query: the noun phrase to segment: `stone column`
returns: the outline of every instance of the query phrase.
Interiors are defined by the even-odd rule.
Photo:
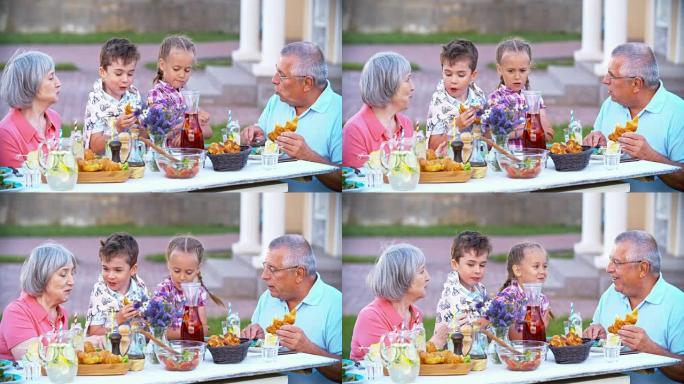
[[[622,0],[604,0],[604,11],[605,19],[603,51],[603,61],[594,66],[594,72],[598,75],[603,75],[607,72],[612,50],[619,45],[627,42],[627,8],[626,3]]]
[[[240,203],[239,242],[232,245],[232,250],[235,255],[258,255],[261,250],[261,245],[259,241],[259,215],[260,195],[256,193],[248,193],[244,192],[240,194]]]
[[[259,18],[260,12],[258,0],[240,0],[240,26],[239,49],[232,52],[232,57],[234,61],[258,61],[261,57],[259,50]]]
[[[603,246],[601,242],[601,194],[593,192],[586,192],[582,194],[582,212],[581,235],[581,241],[573,246],[575,253],[584,254],[600,254],[603,250]]]
[[[262,0],[262,8],[263,22],[261,51],[262,53],[260,62],[252,67],[252,73],[256,76],[265,76],[270,77],[274,75],[275,71],[275,67],[279,58],[281,49],[285,46],[285,1],[281,0]]]
[[[261,264],[265,258],[269,243],[274,239],[285,234],[285,193],[262,193],[262,238],[261,253],[259,258],[253,258],[253,267],[261,268]]]
[[[597,268],[605,268],[609,261],[610,253],[614,245],[614,241],[617,235],[625,231],[627,226],[627,194],[623,193],[604,193],[604,206],[603,217],[604,225],[603,252],[601,255],[594,258],[594,263]]]
[[[582,0],[582,21],[581,44],[581,49],[574,52],[575,61],[599,61],[603,58],[601,50],[601,23],[602,19],[601,8],[601,0]]]

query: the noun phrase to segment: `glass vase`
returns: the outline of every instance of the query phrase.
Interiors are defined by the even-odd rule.
[[[496,351],[496,346],[497,342],[495,340],[491,340],[489,345],[487,349],[487,354],[489,358],[493,364],[502,364]],[[508,335],[509,327],[493,327],[492,330],[495,336],[507,343],[510,341]]]
[[[491,170],[495,172],[501,172],[502,170],[498,163],[497,158],[497,154],[499,151],[493,147],[487,155],[486,160]],[[496,144],[504,149],[508,150],[508,136],[503,134],[497,135],[492,134],[492,139]]]
[[[151,172],[160,172],[159,168],[156,161],[158,156],[160,156],[159,153],[150,147],[147,151],[144,157],[144,160],[147,167]],[[155,134],[149,133],[150,139],[155,145],[161,148],[165,147],[166,136],[161,134]]]
[[[158,364],[160,363],[156,355],[157,348],[161,348],[157,344],[150,340],[147,345],[145,353],[152,364]],[[152,327],[151,330],[152,335],[166,344],[168,341],[166,337],[166,328],[160,327]]]

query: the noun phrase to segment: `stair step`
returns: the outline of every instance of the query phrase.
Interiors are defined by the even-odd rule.
[[[600,294],[598,278],[600,277],[600,271],[578,257],[573,259],[555,259],[550,262],[549,267],[549,278],[547,282],[553,277],[557,283],[549,285],[545,283],[545,291],[549,292],[551,296],[561,297],[569,295],[580,298],[594,298]]]
[[[207,287],[214,293],[222,297],[249,299],[253,299],[258,298],[258,286],[257,282],[258,278],[257,271],[239,258],[226,260],[216,259],[208,259],[206,263],[206,268],[203,268],[203,279]]]

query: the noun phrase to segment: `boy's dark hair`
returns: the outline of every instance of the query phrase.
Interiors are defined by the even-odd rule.
[[[469,66],[472,71],[475,71],[477,67],[478,57],[478,52],[476,47],[471,41],[463,39],[456,39],[442,46],[442,52],[440,55],[440,60],[442,67],[446,63],[450,64],[450,65],[457,61],[465,59],[469,59]]]
[[[139,250],[137,242],[130,234],[123,232],[111,234],[105,241],[100,241],[101,246],[99,252],[100,259],[109,262],[113,257],[125,256],[127,262],[130,267],[133,267],[137,262]]]
[[[463,231],[458,234],[454,240],[451,249],[451,258],[458,262],[465,252],[473,249],[478,255],[484,252],[488,254],[492,251],[492,247],[487,236],[475,231]]]
[[[102,47],[100,53],[100,66],[105,69],[110,65],[118,60],[122,60],[124,64],[128,64],[131,62],[135,62],[139,61],[140,57],[137,47],[127,39],[123,38],[110,38]]]

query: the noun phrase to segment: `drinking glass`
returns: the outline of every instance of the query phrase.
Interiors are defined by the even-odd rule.
[[[617,152],[618,153],[610,153],[606,152],[604,155],[604,165],[607,170],[615,170],[618,168],[620,161],[621,154],[621,150],[619,148]]]
[[[266,334],[262,348],[262,356],[263,360],[267,363],[276,361],[278,355],[279,345],[279,340],[278,336],[270,334]]]

